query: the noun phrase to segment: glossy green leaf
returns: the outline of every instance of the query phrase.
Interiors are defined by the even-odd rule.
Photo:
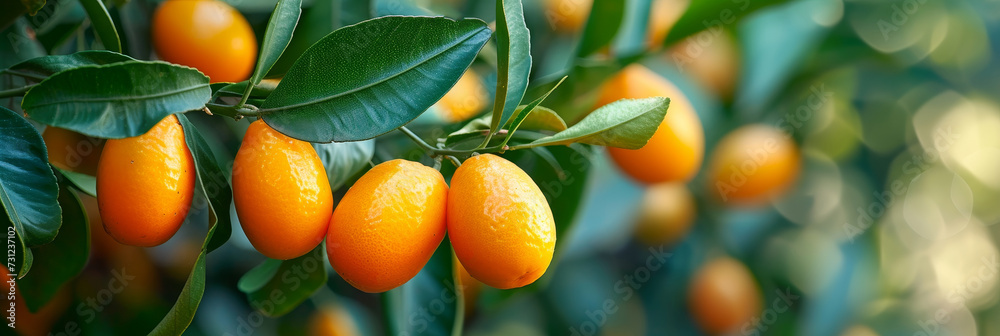
[[[327,262],[325,258],[326,253],[325,242],[310,252],[300,257],[285,261],[269,259],[248,272],[239,280],[238,288],[247,295],[250,305],[268,317],[276,317],[284,315],[290,312],[311,296],[315,292],[326,284],[328,277],[325,266]]]
[[[196,260],[191,273],[176,301],[167,314],[149,334],[154,335],[181,335],[192,322],[199,306],[205,290],[206,282],[206,260],[207,254],[213,251],[227,241],[231,233],[231,225],[229,207],[232,197],[232,192],[225,175],[219,167],[207,143],[190,121],[183,115],[177,115],[185,134],[185,141],[195,161],[195,165],[198,175],[198,189],[209,201],[215,223],[211,223],[200,253]]]
[[[441,244],[421,271],[412,279],[403,285],[382,294],[383,312],[387,321],[389,335],[426,335],[449,336],[461,333],[464,316],[464,305],[461,287],[456,285],[451,244],[446,241]],[[432,306],[435,312],[431,316]],[[420,321],[425,323],[416,323],[412,321]]]
[[[528,144],[515,146],[512,149],[559,145],[567,145],[571,143],[581,143],[630,149],[637,149],[643,147],[653,135],[665,117],[669,103],[669,98],[659,97],[640,99],[625,99],[614,102],[597,109],[578,123],[567,129],[554,135],[539,139]]]
[[[496,33],[498,64],[497,81],[494,109],[491,125],[491,129],[496,130],[502,125],[506,125],[521,101],[527,88],[531,67],[532,59],[530,53],[530,34],[524,20],[522,4],[520,0],[497,0],[496,9],[497,18]]]
[[[725,27],[735,28],[734,23],[738,21],[747,15],[765,7],[791,1],[789,0],[756,0],[752,1],[714,0],[703,0],[699,1],[693,1],[685,12],[672,27],[663,43],[667,46],[671,46],[687,37],[707,29],[711,31],[720,30]]]
[[[650,16],[655,15],[651,13],[653,0],[625,0],[625,11],[622,24],[617,36],[613,41],[612,46],[615,55],[633,55],[645,52],[650,47],[648,41]]]
[[[142,135],[167,115],[186,111],[200,109],[209,101],[211,94],[208,77],[194,69],[162,62],[128,61],[98,66],[84,66],[56,73],[35,86],[23,98],[21,107],[32,119],[49,125],[70,129],[89,136],[115,139]]]
[[[567,129],[567,124],[559,116],[556,112],[543,106],[536,106],[527,114],[521,119],[513,120],[521,123],[516,125],[512,122],[510,126],[510,130],[519,129],[525,129],[549,131],[556,132],[560,132]],[[523,105],[515,112],[520,119],[522,111],[528,107]]]
[[[565,122],[556,114],[552,110],[545,108],[538,109],[539,105],[554,91],[558,88],[561,83],[567,78],[563,77],[560,81],[555,84],[548,92],[526,105],[517,108],[509,123],[504,125],[512,134],[529,118],[533,119],[531,125],[550,126],[554,128],[561,128],[554,131],[561,131],[566,129]]]
[[[206,242],[207,252],[211,252],[222,245],[229,239],[232,229],[229,208],[232,201],[232,190],[226,174],[222,169],[207,142],[195,126],[182,114],[178,114],[178,118],[184,130],[186,144],[194,160],[198,178],[199,189],[208,201],[215,221],[208,223],[214,230],[210,240]]]
[[[91,24],[101,42],[108,51],[121,52],[121,42],[116,28],[107,9],[102,0],[80,0],[90,19]]]
[[[81,191],[88,195],[96,197],[96,178],[97,177],[85,174],[62,169],[55,167],[67,180]]]
[[[51,242],[55,238],[61,222],[61,211],[57,201],[59,192],[57,181],[48,162],[48,155],[41,136],[27,120],[11,110],[0,107],[0,143],[4,144],[0,150],[0,200],[7,213],[7,219],[12,223],[19,237],[27,248]]]
[[[490,30],[483,21],[476,19],[454,20],[438,17],[382,17],[340,29],[323,38],[304,53],[261,107],[262,119],[273,128],[293,138],[312,142],[355,141],[370,139],[393,130],[411,121],[441,98],[460,78],[490,36]]]
[[[577,55],[579,57],[585,57],[590,55],[609,45],[614,38],[621,26],[625,15],[625,0],[594,0],[591,9],[587,23],[584,29]]]
[[[219,97],[238,97],[243,95],[249,82],[247,80],[235,83],[212,83],[211,85],[213,93],[212,98],[213,101]],[[263,81],[252,88],[249,96],[254,99],[266,99],[277,86],[277,81]]]
[[[89,50],[67,55],[52,55],[35,58],[13,65],[8,70],[15,74],[29,76],[45,78],[61,71],[87,66],[94,66],[118,63],[135,60],[132,58],[122,54],[108,51],[96,50]]]
[[[29,310],[35,312],[51,300],[61,287],[80,273],[88,261],[90,253],[90,234],[87,215],[79,198],[70,190],[66,184],[61,184],[58,200],[63,212],[63,221],[60,229],[54,240],[50,243],[32,248],[32,254],[36,259],[31,272],[18,282],[19,292],[24,298]]]
[[[249,81],[255,86],[261,82],[261,81],[271,68],[278,60],[292,39],[294,31],[298,23],[301,12],[301,0],[279,0],[275,6],[274,10],[270,17],[260,51],[255,70]]]
[[[369,166],[374,154],[374,140],[366,140],[357,142],[312,144],[323,163],[326,170],[331,190],[337,190],[345,184],[352,177],[367,166]]]

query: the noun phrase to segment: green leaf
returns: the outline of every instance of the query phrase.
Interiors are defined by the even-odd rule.
[[[562,82],[567,78],[563,77],[560,81],[555,84],[548,92],[526,105],[518,108],[510,122],[506,127],[512,134],[529,118],[534,119],[532,124],[544,126],[548,124],[556,128],[562,128],[554,131],[561,131],[566,129],[566,124],[560,117],[551,110],[546,108],[536,109],[553,91],[557,89]],[[545,110],[540,113],[535,110]],[[528,113],[523,113],[526,109]]]
[[[70,129],[89,136],[114,139],[137,136],[143,134],[168,115],[186,111],[200,109],[209,101],[211,94],[208,77],[194,69],[162,62],[127,61],[107,65],[78,67],[54,74],[29,90],[22,100],[21,108],[33,119],[49,125]]]
[[[85,194],[96,197],[96,177],[94,176],[62,169],[57,167],[54,167],[72,184]]]
[[[167,314],[149,334],[154,335],[180,335],[192,322],[205,290],[206,282],[206,256],[227,241],[231,233],[230,211],[228,211],[232,196],[232,192],[225,175],[218,165],[207,143],[190,121],[183,115],[177,115],[185,134],[185,141],[195,161],[195,166],[198,173],[198,190],[203,193],[209,202],[215,223],[211,223],[200,253],[196,260],[192,270],[177,300]]]
[[[211,99],[214,101],[219,97],[239,97],[243,95],[249,82],[247,81],[243,81],[236,83],[230,83],[220,82],[211,84],[213,94]],[[277,81],[264,81],[259,83],[251,89],[249,97],[257,99],[265,99],[273,92],[277,85]]]
[[[118,63],[135,60],[132,58],[122,54],[108,51],[96,50],[87,50],[68,55],[53,55],[34,58],[14,65],[8,70],[16,74],[22,74],[31,75],[39,77],[47,77],[62,71],[87,66],[94,66]]]
[[[461,287],[457,285],[454,271],[452,247],[450,243],[443,243],[438,248],[423,269],[411,280],[399,287],[382,294],[383,312],[388,323],[389,335],[456,335],[461,333],[464,316],[464,300]],[[412,323],[413,320],[425,321],[428,323]],[[433,308],[434,314],[430,313]]]
[[[314,144],[313,145],[325,168],[331,189],[335,191],[345,184],[352,177],[364,168],[369,165],[374,154],[374,140],[366,140],[357,142]]]
[[[57,200],[59,192],[57,181],[48,162],[48,155],[41,136],[28,121],[11,110],[0,107],[0,141],[3,145],[0,151],[0,201],[6,210],[7,218],[12,224],[25,247],[32,247],[51,242],[55,238],[61,222],[61,211]]]
[[[291,137],[309,142],[354,141],[370,139],[395,129],[411,121],[441,98],[460,78],[490,36],[490,29],[479,19],[452,20],[438,17],[382,17],[337,30],[317,42],[298,59],[278,86],[264,102],[260,110],[263,120],[274,129]]]
[[[317,290],[326,284],[328,277],[325,266],[327,262],[325,258],[325,242],[316,247],[313,251],[297,258],[285,261],[268,259],[242,276],[239,281],[238,288],[247,295],[250,305],[265,315],[271,317],[276,317],[284,315],[290,312],[311,296]]]
[[[559,116],[556,112],[543,106],[536,106],[521,119],[513,120],[510,126],[509,130],[522,129],[541,130],[545,131],[560,132],[567,129],[567,125]],[[528,106],[521,106],[516,112],[518,117],[521,117],[520,113]],[[515,122],[520,122],[520,124],[515,125]]]
[[[536,140],[528,144],[515,146],[511,149],[528,148],[542,146],[567,145],[571,143],[582,143],[631,149],[638,149],[644,146],[655,132],[665,117],[670,99],[661,97],[640,99],[623,99],[604,106],[596,110],[575,125],[557,134]]]
[[[594,0],[587,23],[584,29],[577,55],[579,57],[586,57],[598,51],[609,44],[614,38],[621,26],[625,13],[625,0]]]
[[[293,33],[298,23],[301,12],[301,0],[279,0],[276,5],[269,21],[261,47],[261,52],[258,59],[255,70],[249,81],[255,86],[261,82],[261,81],[271,68],[278,60],[292,39]]]
[[[699,1],[692,1],[688,8],[671,29],[664,41],[664,46],[671,46],[687,37],[707,29],[716,30],[725,27],[736,28],[733,24],[747,15],[765,7],[791,1],[789,0],[765,0],[743,1],[721,0],[703,0]]]
[[[205,282],[206,274],[206,256],[207,252],[203,249],[196,259],[193,269],[186,282],[177,300],[167,314],[149,334],[157,336],[180,335],[184,332],[193,320],[195,314],[203,296],[206,284]],[[207,237],[210,238],[214,230],[214,226]]]
[[[102,0],[79,0],[86,11],[96,33],[101,42],[108,51],[121,52],[121,42],[116,28]]]
[[[63,211],[63,222],[57,235],[51,243],[32,248],[32,253],[37,259],[30,273],[18,282],[19,292],[24,298],[29,310],[35,312],[51,300],[61,287],[80,273],[88,261],[90,253],[90,234],[87,215],[79,198],[70,190],[66,184],[61,184],[59,192],[59,203]]]
[[[494,111],[491,123],[491,129],[497,130],[499,126],[506,124],[521,101],[527,88],[531,67],[532,59],[530,53],[530,34],[524,20],[522,4],[520,0],[497,0],[496,9],[497,19],[496,32],[498,63],[497,84],[494,106]]]
[[[206,242],[207,252],[211,252],[226,242],[231,234],[231,221],[229,208],[232,201],[232,191],[226,173],[222,170],[208,144],[196,127],[182,113],[178,117],[184,131],[185,141],[194,161],[198,177],[199,188],[209,203],[210,209],[215,220],[209,224],[214,230],[210,240]]]

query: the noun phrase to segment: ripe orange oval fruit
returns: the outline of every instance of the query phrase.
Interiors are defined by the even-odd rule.
[[[593,0],[544,0],[545,10],[544,15],[548,23],[555,31],[567,33],[577,32],[583,28],[588,19],[592,5]]]
[[[302,256],[318,246],[325,236],[332,213],[334,203],[326,172],[318,155],[309,143],[291,138],[274,130],[259,119],[252,123],[245,134],[240,148],[234,161],[232,178],[235,208],[242,227],[251,244],[260,252],[269,258],[285,260]]]
[[[313,336],[353,336],[362,335],[351,313],[341,306],[325,306],[319,308],[309,320],[308,331],[308,335]]]
[[[728,31],[722,31],[715,33],[710,30],[705,30],[681,41],[674,46],[664,55],[676,64],[680,71],[688,75],[696,81],[713,92],[720,97],[727,99],[732,97],[740,72],[740,51],[738,43],[734,37]],[[706,40],[702,38],[702,34],[715,37]]]
[[[662,46],[670,30],[684,13],[689,5],[689,0],[654,0],[651,6],[649,20],[647,24],[647,43],[650,49],[655,49]]]
[[[702,267],[692,278],[688,295],[688,303],[692,314],[699,326],[710,335],[717,335],[735,331],[758,314],[761,308],[762,300],[760,290],[748,269],[741,262],[725,257],[711,261]]]
[[[330,262],[336,272],[354,287],[369,293],[384,292],[404,284],[418,273],[428,261],[445,236],[445,209],[448,196],[448,187],[441,173],[434,169],[411,161],[396,159],[379,164],[363,175],[347,192],[334,212],[327,237],[327,251]]]
[[[763,203],[781,195],[788,190],[799,174],[800,168],[800,154],[797,146],[786,134],[771,126],[755,124],[743,126],[726,135],[718,144],[712,154],[708,174],[709,187],[714,195],[724,202],[732,202],[743,205],[751,205]]]
[[[678,88],[657,74],[641,65],[632,64],[604,84],[597,106],[602,106],[621,99],[633,99],[663,96],[671,99],[667,114],[657,130],[644,147],[634,150],[615,148],[608,148],[609,155],[621,170],[634,179],[647,184],[690,180],[697,172],[701,165],[704,153],[704,131],[693,106]]]
[[[159,57],[166,61],[196,68],[208,76],[212,82],[237,82],[247,79],[253,70],[257,55],[257,41],[250,24],[237,10],[224,2],[215,0],[169,0],[162,3],[156,10],[152,18],[151,31],[155,49]]]
[[[681,240],[688,232],[695,218],[696,212],[694,197],[684,184],[676,183],[664,183],[648,187],[645,193],[635,234],[636,238],[642,243],[652,246],[668,244],[673,244]]]
[[[551,262],[556,240],[556,232],[551,210],[542,192],[526,173],[513,163],[495,155],[485,154],[469,158],[457,169],[452,177],[447,209],[448,235],[458,259],[472,277],[487,285],[501,289],[517,288],[530,284],[542,276]]]
[[[190,209],[195,183],[195,168],[193,159],[186,145],[182,127],[176,116],[170,115],[162,120],[146,133],[136,137],[107,140],[99,162],[97,177],[98,206],[105,229],[115,240],[123,244],[148,247],[163,244],[176,233]]]
[[[469,69],[459,80],[437,103],[437,112],[440,118],[446,122],[451,123],[464,121],[473,117],[479,112],[484,110],[489,102],[489,95],[479,75],[474,70]]]
[[[70,130],[49,126],[43,131],[42,135],[48,154],[50,163],[58,168],[94,176],[97,172],[99,160],[106,140],[90,137]]]

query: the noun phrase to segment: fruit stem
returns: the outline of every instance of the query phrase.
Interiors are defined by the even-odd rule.
[[[430,145],[414,133],[404,126],[403,126],[398,129],[417,144],[420,147],[432,157],[445,156],[452,156],[457,158],[459,156],[470,156],[474,153],[490,153],[501,152],[505,149],[501,146],[498,146],[482,148],[478,148],[467,150],[454,150],[450,149],[436,148]]]
[[[2,72],[11,75],[34,80],[39,82],[47,78],[47,77],[34,74],[15,70],[7,69],[6,69]]]

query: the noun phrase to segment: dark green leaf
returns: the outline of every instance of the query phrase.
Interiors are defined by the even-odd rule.
[[[720,30],[725,27],[733,28],[733,24],[745,16],[757,10],[772,5],[788,2],[791,0],[759,0],[751,1],[715,0],[703,0],[699,1],[693,1],[685,12],[670,30],[664,42],[664,46],[671,46],[687,37],[707,29],[711,31]]]
[[[496,130],[502,125],[506,124],[521,101],[527,88],[532,61],[530,53],[530,34],[525,23],[521,0],[497,0],[496,8],[497,20],[496,34],[498,63],[497,83],[493,115],[491,123],[491,129]]]
[[[90,50],[88,51],[83,51],[68,55],[53,55],[34,58],[17,64],[10,67],[9,71],[18,74],[29,75],[39,77],[47,77],[62,71],[85,66],[91,66],[111,64],[135,60],[125,55],[113,52],[97,50]]]
[[[326,284],[328,277],[325,266],[327,262],[325,258],[326,251],[325,243],[319,245],[312,251],[300,257],[286,261],[268,259],[244,275],[239,281],[238,288],[247,295],[250,305],[267,316],[275,317],[287,314],[307,299],[317,290]]]
[[[55,238],[61,222],[61,211],[57,201],[59,190],[56,178],[48,162],[48,155],[41,136],[28,121],[11,110],[0,107],[0,141],[3,145],[0,151],[0,201],[6,210],[9,219],[26,248],[51,242]]]
[[[121,52],[121,42],[116,28],[102,0],[80,0],[86,11],[96,33],[101,42],[108,51]]]
[[[354,141],[369,139],[393,130],[411,121],[441,98],[459,79],[490,36],[490,30],[482,20],[470,19],[458,21],[436,17],[382,17],[337,30],[310,47],[292,67],[279,85],[262,105],[263,120],[280,132],[297,139],[313,142]]]
[[[244,93],[248,84],[248,80],[236,83],[226,83],[222,82],[218,83],[212,83],[211,85],[213,93],[212,99],[213,101],[219,97],[239,97]],[[265,99],[276,87],[278,82],[269,80],[267,81],[263,81],[251,89],[250,97],[258,99]]]
[[[24,277],[18,284],[20,293],[24,298],[29,310],[36,313],[45,303],[49,302],[62,286],[75,277],[82,271],[88,260],[90,253],[90,234],[87,215],[79,198],[70,190],[66,184],[62,184],[59,191],[59,203],[63,211],[63,222],[57,235],[51,243],[32,248],[32,253],[37,259],[31,272]]]
[[[31,118],[43,123],[76,131],[86,135],[104,138],[121,138],[137,136],[143,134],[168,115],[186,111],[200,109],[209,101],[211,94],[208,77],[194,69],[162,62],[129,61],[99,66],[84,66],[56,73],[28,91],[22,102],[22,107]]]
[[[445,242],[440,245],[423,269],[411,280],[399,287],[382,294],[383,312],[388,322],[389,335],[434,335],[443,336],[461,333],[464,314],[464,306],[461,287],[456,286],[457,282],[454,274],[453,255],[450,243]],[[412,323],[413,320],[427,321],[429,323]],[[433,306],[434,316],[430,313]]]
[[[661,124],[667,112],[670,99],[662,97],[640,99],[625,99],[614,102],[597,109],[578,123],[561,132],[554,135],[539,139],[528,144],[515,146],[512,149],[559,145],[567,145],[571,143],[582,143],[631,149],[637,149],[643,147]]]
[[[196,260],[193,269],[186,282],[177,300],[167,314],[149,334],[158,336],[177,335],[181,335],[187,328],[193,320],[195,314],[203,296],[205,288],[206,268],[206,252],[203,248]],[[207,238],[211,238],[212,228]]]
[[[602,48],[609,45],[617,33],[623,21],[625,13],[625,0],[594,0],[587,23],[584,29],[577,55],[579,57],[586,57],[598,51]]]
[[[279,0],[276,5],[267,26],[266,32],[261,46],[261,50],[255,70],[250,81],[255,86],[261,82],[265,75],[278,60],[291,40],[295,29],[298,23],[301,12],[301,0]]]
[[[179,113],[178,118],[184,130],[186,144],[195,162],[198,178],[199,189],[208,200],[215,222],[209,224],[214,230],[210,240],[206,241],[207,252],[211,252],[226,242],[231,234],[230,205],[232,201],[232,191],[225,173],[220,167],[206,140],[201,135],[197,128],[183,115]]]
[[[89,175],[61,169],[62,168],[56,168],[67,180],[81,191],[91,196],[96,197],[96,177]]]
[[[322,161],[327,173],[328,180],[332,190],[337,190],[347,182],[352,177],[370,163],[374,154],[374,140],[366,140],[366,141],[338,143],[313,144],[316,151]]]
[[[225,175],[220,169],[207,143],[197,130],[184,115],[177,115],[185,134],[185,141],[195,161],[196,169],[198,173],[198,188],[209,200],[210,206],[216,222],[211,224],[200,253],[186,282],[176,302],[166,315],[150,333],[150,335],[179,335],[183,333],[193,320],[204,293],[206,284],[206,255],[227,241],[231,233],[230,211],[228,211],[232,196],[232,192]]]

